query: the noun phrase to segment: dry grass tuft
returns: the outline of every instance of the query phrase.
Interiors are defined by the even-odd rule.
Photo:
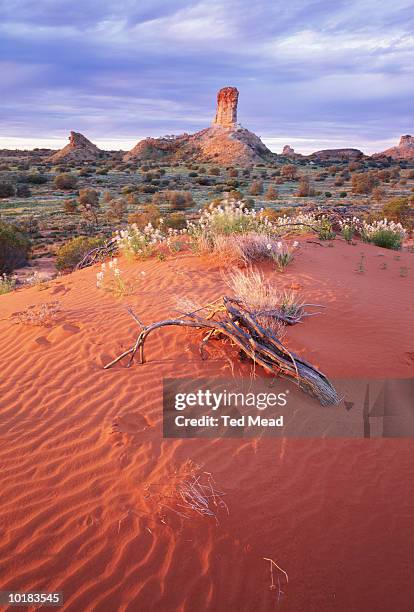
[[[52,302],[44,303],[37,305],[31,305],[26,310],[14,313],[11,317],[13,323],[34,326],[50,327],[58,320],[60,312],[60,306],[58,301],[54,301]]]

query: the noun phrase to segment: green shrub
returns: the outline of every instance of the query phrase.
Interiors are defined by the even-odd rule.
[[[172,210],[182,210],[194,207],[194,201],[190,192],[181,191],[166,190],[155,193],[152,199],[152,203],[157,206],[158,206]]]
[[[26,236],[15,226],[0,221],[0,273],[11,273],[15,268],[20,267],[26,263],[30,250],[30,242]]]
[[[70,240],[58,249],[56,255],[56,269],[63,271],[68,271],[73,270],[76,266],[89,251],[104,244],[104,238],[100,237],[91,237],[79,236]]]
[[[48,180],[47,176],[44,175],[38,172],[31,172],[27,177],[27,182],[31,183],[32,184],[45,184]]]
[[[54,184],[57,189],[66,190],[71,190],[75,189],[77,184],[77,180],[76,176],[70,173],[62,173],[55,176]]]
[[[186,226],[186,219],[184,214],[180,212],[173,212],[166,216],[164,222],[166,227],[178,230],[184,229]]]
[[[414,198],[402,197],[394,197],[384,205],[382,209],[382,216],[392,221],[399,223],[408,228],[412,227],[414,216]]]
[[[0,198],[6,198],[14,196],[15,192],[14,186],[10,183],[6,182],[0,182]]]
[[[31,196],[31,191],[28,185],[26,184],[18,184],[16,190],[16,196],[19,197],[23,198],[27,198]]]

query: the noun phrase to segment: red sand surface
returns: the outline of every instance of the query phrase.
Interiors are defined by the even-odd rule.
[[[220,270],[193,255],[181,254],[162,262],[152,260],[133,264],[121,261],[121,268],[137,286],[133,296],[118,299],[95,288],[96,267],[54,280],[44,292],[34,287],[0,297],[0,470],[2,500],[0,508],[0,589],[64,591],[65,610],[226,611],[329,611],[400,612],[413,610],[413,443],[410,439],[340,440],[249,439],[169,440],[162,438],[162,376],[230,376],[232,365],[224,349],[216,348],[207,362],[199,358],[197,333],[175,328],[154,333],[148,342],[146,364],[127,370],[122,364],[105,372],[101,366],[129,347],[138,330],[124,308],[129,303],[147,324],[172,313],[179,295],[205,303],[221,295],[225,287]],[[329,376],[411,377],[414,363],[413,312],[413,257],[365,245],[350,246],[336,240],[333,247],[304,243],[298,257],[284,274],[266,270],[275,283],[300,290],[308,301],[327,305],[326,313],[288,330],[289,347],[315,363]],[[222,515],[220,524],[201,516],[162,523],[145,496],[145,484],[168,481],[170,471],[190,459],[212,473],[228,504],[230,516]],[[60,300],[62,317],[51,329],[12,324],[7,317],[31,304]],[[283,599],[277,606],[276,591],[270,589],[269,563],[262,558],[270,557],[290,575]],[[362,250],[365,254],[365,273],[355,273]],[[235,363],[235,375],[246,373],[248,365]]]

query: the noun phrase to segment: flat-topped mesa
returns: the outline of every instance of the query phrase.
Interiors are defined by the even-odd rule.
[[[220,89],[217,95],[217,106],[215,118],[213,122],[213,126],[219,126],[227,128],[234,128],[237,124],[237,108],[239,92],[237,88],[233,87],[226,87],[221,89]]]

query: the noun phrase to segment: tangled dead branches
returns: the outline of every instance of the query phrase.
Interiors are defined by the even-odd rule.
[[[146,326],[129,308],[130,314],[140,328],[140,332],[133,346],[106,365],[105,369],[110,368],[123,359],[129,357],[127,367],[131,366],[137,352],[141,364],[145,363],[144,351],[145,341],[152,332],[163,327],[170,326],[190,327],[207,331],[200,346],[200,353],[207,342],[213,337],[217,339],[227,339],[256,364],[261,366],[269,373],[291,379],[303,390],[318,399],[322,405],[334,405],[339,403],[337,392],[324,374],[302,358],[289,351],[276,336],[271,329],[260,324],[258,320],[261,313],[252,312],[240,299],[224,297],[215,302],[174,319],[166,319]],[[266,316],[282,320],[286,320],[286,314],[277,310],[266,312]],[[207,311],[205,316],[200,315],[200,311]],[[289,321],[291,324],[298,321]]]

